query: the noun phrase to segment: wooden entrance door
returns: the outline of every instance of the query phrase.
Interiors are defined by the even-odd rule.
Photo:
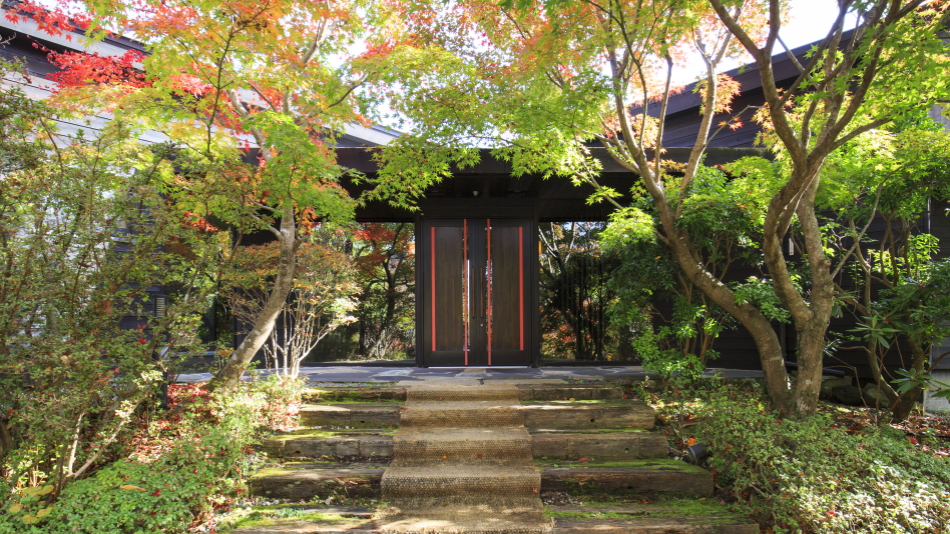
[[[423,220],[421,230],[423,289],[422,316],[422,366],[531,366],[534,329],[532,323],[535,314],[531,312],[534,277],[529,275],[535,262],[527,255],[535,241],[531,219],[506,219],[473,218],[469,219],[437,219]]]

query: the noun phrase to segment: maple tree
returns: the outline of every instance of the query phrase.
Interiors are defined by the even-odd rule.
[[[945,178],[950,147],[950,134],[927,116],[890,125],[888,129],[863,135],[830,157],[826,163],[825,174],[834,179],[835,187],[825,188],[817,199],[819,207],[837,206],[839,221],[826,225],[828,246],[840,253],[850,248],[863,227],[874,221],[879,229],[876,236],[854,249],[854,260],[835,277],[836,291],[841,297],[843,309],[850,311],[857,323],[854,329],[839,334],[838,349],[853,348],[865,352],[871,374],[896,423],[907,419],[924,388],[946,397],[950,392],[947,385],[933,379],[931,372],[947,354],[931,354],[950,334],[950,296],[946,291],[950,269],[950,263],[940,255],[940,238],[930,232],[931,219],[943,216],[940,208],[950,197],[950,185]],[[888,369],[885,360],[899,361],[899,369]],[[878,400],[871,398],[866,401],[873,405]]]
[[[300,365],[329,333],[356,320],[351,314],[357,305],[355,298],[358,289],[355,279],[355,268],[351,259],[343,250],[347,234],[342,230],[328,229],[320,225],[297,250],[297,269],[291,294],[263,348],[267,365],[280,377],[295,380],[299,375]],[[235,259],[233,267],[222,279],[223,292],[234,317],[243,324],[252,324],[260,313],[270,291],[270,282],[276,269],[279,257],[277,242],[267,244],[243,247]]]
[[[360,287],[360,303],[356,312],[359,330],[357,353],[364,358],[382,359],[387,358],[402,359],[414,342],[414,292],[415,276],[414,253],[414,238],[412,226],[405,223],[366,223],[353,234],[351,254],[356,267],[354,274],[357,283]]]
[[[778,87],[772,67],[772,56],[783,52],[778,36],[787,15],[779,0],[736,0],[627,2],[604,0],[494,2],[486,0],[470,0],[451,3],[405,1],[406,25],[418,45],[387,56],[391,85],[377,90],[415,126],[413,133],[388,146],[381,156],[384,192],[409,197],[422,185],[448,176],[453,165],[464,166],[478,161],[477,148],[491,147],[495,156],[511,161],[515,172],[567,177],[595,187],[594,200],[610,202],[617,208],[612,222],[666,246],[684,276],[711,301],[734,317],[753,337],[775,408],[788,415],[813,413],[818,398],[827,325],[837,298],[832,275],[846,258],[829,258],[813,200],[822,183],[822,165],[828,155],[854,138],[942,98],[947,62],[939,36],[944,3],[868,1],[842,3],[826,37],[809,52],[790,88]],[[714,114],[728,111],[739,86],[718,70],[724,59],[750,53],[761,77],[765,101],[755,118],[767,128],[761,141],[774,148],[782,172],[762,173],[767,161],[746,161],[732,168],[735,175],[750,175],[748,197],[736,204],[758,228],[763,275],[752,282],[757,290],[740,293],[704,267],[706,257],[717,252],[698,245],[682,220],[691,198],[704,183],[703,156],[717,130],[739,124],[734,120],[715,125]],[[698,89],[701,102],[698,132],[685,162],[675,165],[662,158],[666,111],[673,91],[671,73],[695,53],[705,62]],[[618,192],[597,184],[600,161],[591,154],[590,143],[604,147],[609,157],[637,177],[630,184],[635,195],[649,198],[648,208],[621,205]],[[761,303],[776,297],[795,325],[798,374],[791,388],[779,340],[770,319],[782,319]],[[793,230],[804,244],[804,263],[790,266],[781,246]],[[848,15],[857,19],[853,31],[845,32]]]
[[[173,201],[201,217],[213,214],[231,230],[269,232],[278,243],[279,259],[270,291],[249,332],[208,387],[233,387],[248,363],[266,342],[293,286],[298,251],[307,227],[317,220],[345,221],[352,218],[354,204],[338,182],[347,171],[335,162],[334,141],[348,123],[366,122],[357,88],[374,74],[366,60],[388,47],[387,19],[360,1],[228,0],[181,1],[149,0],[58,2],[56,7],[25,0],[7,12],[8,19],[29,16],[46,32],[71,38],[77,26],[98,39],[109,33],[134,35],[144,46],[145,54],[129,53],[119,57],[104,57],[83,52],[55,54],[50,58],[64,70],[54,76],[59,85],[53,100],[62,112],[81,117],[93,112],[106,113],[138,130],[153,130],[166,135],[177,156],[163,170],[164,191]],[[363,43],[363,52],[351,51],[357,39]]]
[[[573,355],[574,359],[605,360],[621,360],[628,342],[618,345],[618,338],[622,339],[629,328],[618,331],[610,326],[608,309],[617,301],[616,289],[608,283],[618,267],[618,257],[602,250],[598,241],[604,223],[572,223],[542,223],[539,233],[541,244],[541,321],[543,334],[542,353],[545,357],[560,357],[565,352]]]

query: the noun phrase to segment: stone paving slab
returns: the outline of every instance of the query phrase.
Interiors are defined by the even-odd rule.
[[[642,380],[649,375],[639,366],[542,367],[538,368],[516,367],[457,367],[425,368],[397,366],[391,367],[362,366],[341,364],[337,366],[303,367],[300,375],[307,378],[312,382],[375,382],[388,383],[397,382],[409,385],[434,379],[458,379],[467,380],[494,379],[516,379],[526,381],[544,380],[554,384],[556,380],[623,381]],[[718,372],[728,378],[761,378],[764,374],[760,371],[723,369],[708,369],[705,375],[712,376]],[[178,375],[177,382],[196,382],[210,379],[211,373],[191,373]]]

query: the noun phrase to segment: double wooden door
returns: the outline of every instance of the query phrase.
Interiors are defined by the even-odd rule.
[[[534,270],[534,258],[527,255],[535,241],[531,219],[507,219],[471,218],[467,219],[430,219],[422,221],[421,234],[417,240],[422,246],[421,263],[423,275],[420,280],[423,290],[416,293],[423,298],[421,320],[422,366],[526,366],[532,364],[535,312],[537,305],[533,301],[535,277],[530,275]]]

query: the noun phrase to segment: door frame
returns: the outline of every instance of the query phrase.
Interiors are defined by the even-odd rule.
[[[429,255],[428,238],[422,230],[422,220],[427,219],[515,219],[526,220],[525,261],[524,283],[526,287],[525,318],[525,349],[529,352],[530,367],[538,367],[540,363],[540,344],[539,255],[533,251],[539,250],[538,226],[538,199],[520,198],[433,198],[420,201],[420,209],[416,215],[415,227],[416,245],[415,263],[416,293],[415,297],[416,337],[415,359],[418,367],[440,366],[435,362],[425,362],[424,347],[426,330],[424,305],[431,297],[430,288],[424,283],[430,260]]]

